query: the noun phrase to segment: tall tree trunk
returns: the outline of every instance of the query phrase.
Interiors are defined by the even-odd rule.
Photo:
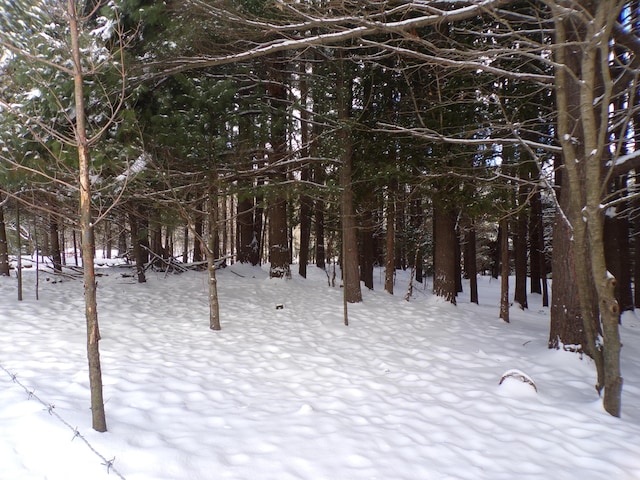
[[[241,263],[250,263],[251,259],[252,249],[254,245],[255,238],[253,212],[253,197],[249,195],[244,189],[248,187],[243,183],[239,194],[237,204],[236,228],[237,236],[237,261]]]
[[[312,218],[312,212],[313,202],[310,196],[303,193],[300,197],[300,241],[299,264],[299,275],[306,279],[307,273],[307,266],[309,262],[309,255]],[[301,172],[301,179],[303,183],[309,180],[309,167],[305,166]]]
[[[510,322],[509,309],[509,276],[510,272],[509,263],[508,232],[508,218],[506,216],[500,220],[500,236],[501,242],[500,246],[501,258],[501,285],[500,308],[499,318],[508,323]]]
[[[269,69],[269,75],[271,82],[268,88],[269,100],[271,107],[270,140],[272,148],[270,155],[272,191],[269,203],[269,236],[270,278],[290,278],[290,257],[288,227],[287,199],[279,184],[286,182],[286,175],[279,164],[286,154],[287,144],[286,121],[287,97],[285,66],[282,56],[279,55],[270,62]]]
[[[304,190],[300,196],[300,235],[299,268],[299,275],[306,279],[307,273],[307,266],[309,262],[309,256],[313,200]],[[309,85],[307,79],[308,62],[302,61],[300,64],[300,100],[302,107],[300,111],[300,131],[302,146],[300,154],[303,158],[308,157],[311,150],[310,140],[312,127],[310,123],[309,104]],[[303,187],[311,178],[311,165],[305,165],[301,168],[300,177]]]
[[[208,204],[208,223],[209,227],[207,253],[208,278],[209,290],[209,311],[210,329],[217,331],[221,330],[218,293],[217,290],[216,264],[215,246],[218,242],[218,193],[216,183],[218,178],[210,180]],[[212,176],[217,177],[217,173],[213,172]]]
[[[185,225],[183,229],[183,247],[182,262],[184,263],[188,263],[189,259],[189,229],[188,225]]]
[[[361,231],[362,247],[360,271],[361,273],[361,279],[367,289],[374,290],[373,274],[375,258],[375,240],[373,234],[374,229],[372,212],[368,209],[363,214],[363,223]]]
[[[542,255],[544,250],[544,239],[541,231],[543,227],[542,218],[542,208],[540,195],[540,191],[536,189],[531,196],[530,202],[529,219],[529,254],[530,276],[530,292],[540,294],[543,292],[541,287],[544,256]]]
[[[74,73],[75,125],[75,133],[79,162],[80,224],[82,235],[82,250],[85,298],[85,310],[87,326],[87,348],[89,372],[91,398],[92,426],[96,431],[103,432],[107,430],[102,387],[102,381],[99,348],[99,333],[96,292],[97,288],[94,267],[94,254],[95,248],[91,202],[90,161],[88,143],[86,135],[83,76],[77,13],[75,0],[68,0],[68,10]]]
[[[4,218],[4,202],[1,192],[0,195],[0,276],[10,276],[9,259],[9,253],[7,236],[5,219]]]
[[[203,261],[203,257],[204,253],[203,250],[202,243],[204,228],[204,217],[203,212],[204,206],[202,200],[201,200],[196,203],[195,210],[193,213],[194,223],[193,257],[193,262],[195,263]]]
[[[384,290],[391,294],[394,293],[395,259],[396,248],[395,247],[395,216],[396,182],[391,182],[388,190],[386,212],[386,217],[385,266],[385,285]]]
[[[317,268],[325,269],[326,265],[325,233],[324,216],[324,202],[318,198],[314,203],[314,226],[315,248],[315,262]]]
[[[433,285],[434,294],[441,297],[455,305],[456,303],[456,245],[455,218],[453,213],[450,208],[440,203],[434,202],[433,217],[434,227],[434,259],[435,267]]]
[[[127,245],[126,224],[127,220],[125,215],[120,219],[120,223],[118,225],[119,229],[118,238],[118,256],[121,257],[125,255],[127,251]]]
[[[622,385],[620,366],[620,353],[621,345],[619,331],[620,308],[615,297],[615,278],[607,271],[604,247],[604,219],[603,204],[604,162],[609,152],[606,139],[609,138],[608,109],[612,101],[610,69],[601,67],[609,58],[609,42],[594,39],[611,31],[622,4],[612,0],[586,1],[578,2],[586,15],[569,10],[555,2],[550,2],[556,33],[555,61],[556,65],[555,83],[558,114],[557,133],[564,157],[564,171],[569,189],[569,208],[564,212],[571,225],[575,260],[576,278],[585,332],[587,337],[589,354],[594,358],[598,374],[596,389],[604,391],[603,407],[613,416],[620,416]],[[594,289],[599,315],[594,316],[591,310]]]
[[[54,215],[50,215],[49,221],[50,233],[51,256],[53,265],[54,272],[59,273],[62,271],[62,259],[60,249],[59,235],[58,220]]]
[[[527,213],[526,204],[529,190],[526,185],[519,185],[518,203],[519,209],[515,219],[514,246],[515,287],[514,300],[522,310],[528,308],[527,291],[526,285],[527,281]]]
[[[629,240],[629,224],[628,217],[623,214],[617,214],[614,216],[606,215],[604,221],[604,228],[607,234],[604,238],[605,246],[605,253],[607,269],[611,272],[616,279],[615,290],[616,298],[620,306],[621,311],[634,310],[634,305],[631,286],[631,260]],[[620,205],[615,211],[625,210],[626,205]]]
[[[478,304],[479,302],[478,294],[477,273],[476,233],[475,225],[470,225],[466,232],[466,252],[465,269],[470,282],[470,302]]]
[[[137,213],[135,207],[129,213],[129,221],[131,233],[131,240],[138,282],[139,283],[146,283],[145,266],[145,261],[140,235]]]
[[[105,258],[110,259],[112,258],[112,252],[113,246],[111,222],[106,219],[104,228],[105,232]]]
[[[343,253],[342,263],[345,303],[358,303],[362,301],[362,296],[358,266],[358,252],[353,189],[352,188],[352,172],[353,150],[351,129],[349,125],[351,118],[352,89],[351,80],[344,77],[344,63],[340,57],[340,63],[338,67],[336,87],[338,99],[338,116],[341,123],[339,133],[340,146],[342,150],[341,157],[340,179],[341,197],[340,201],[341,209]]]

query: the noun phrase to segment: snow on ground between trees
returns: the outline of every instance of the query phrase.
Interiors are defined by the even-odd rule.
[[[285,480],[432,479],[506,480],[519,479],[640,479],[640,322],[634,314],[626,314],[622,325],[624,390],[622,419],[605,414],[594,388],[595,372],[591,362],[572,353],[547,350],[548,310],[541,307],[539,296],[531,295],[528,312],[512,308],[510,325],[498,320],[499,281],[480,277],[480,306],[468,303],[468,293],[462,293],[457,308],[434,297],[420,285],[410,303],[403,300],[409,273],[399,272],[396,297],[382,291],[383,274],[376,274],[376,291],[364,291],[364,303],[349,306],[350,327],[343,326],[341,288],[328,288],[325,273],[310,266],[308,279],[268,279],[268,270],[235,265],[217,272],[223,330],[215,333],[208,328],[207,273],[149,274],[147,284],[134,283],[115,268],[100,269],[98,293],[103,376],[108,433],[91,431],[82,281],[40,282],[40,301],[35,301],[35,272],[25,271],[25,301],[16,301],[16,278],[0,278],[0,363],[77,431],[128,480],[261,479]],[[0,370],[0,479],[98,480],[117,477],[73,432],[26,392],[5,372]],[[500,384],[503,375],[512,370],[534,380],[537,391],[514,375]]]

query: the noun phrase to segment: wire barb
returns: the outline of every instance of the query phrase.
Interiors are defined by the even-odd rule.
[[[117,470],[114,465],[115,460],[115,456],[109,460],[94,448],[84,436],[80,432],[77,427],[74,427],[58,414],[55,410],[55,405],[44,401],[35,394],[35,389],[30,389],[28,388],[18,380],[17,375],[11,372],[0,363],[0,370],[2,370],[11,378],[12,382],[21,387],[28,395],[29,400],[34,399],[44,406],[46,411],[57,419],[73,432],[72,442],[76,438],[80,438],[93,453],[102,460],[102,465],[106,465],[108,475],[112,472],[122,480],[126,480],[124,476],[119,472]]]

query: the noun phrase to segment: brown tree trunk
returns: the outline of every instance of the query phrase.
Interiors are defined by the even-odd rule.
[[[337,74],[336,88],[338,100],[338,117],[341,123],[339,133],[339,138],[341,150],[341,164],[339,181],[342,194],[340,201],[341,208],[343,255],[342,262],[345,306],[349,303],[358,303],[362,301],[362,296],[358,263],[358,251],[352,178],[353,147],[351,129],[349,125],[351,120],[352,88],[351,80],[345,78],[344,63],[340,57]],[[345,314],[345,323],[347,323],[347,318]]]
[[[501,257],[500,261],[501,265],[501,285],[500,308],[499,318],[508,323],[510,322],[509,311],[509,276],[510,272],[509,263],[508,234],[508,220],[506,216],[500,220],[500,238],[501,242],[500,247]]]
[[[522,310],[528,308],[527,291],[526,285],[527,281],[527,214],[526,203],[529,189],[524,185],[520,185],[518,198],[519,210],[516,217],[514,237],[514,257],[515,285],[514,300]]]
[[[387,216],[386,220],[385,261],[385,285],[384,290],[391,294],[394,293],[395,256],[396,251],[395,244],[395,200],[396,186],[394,182],[392,182],[389,187],[387,199],[387,206],[386,210]]]
[[[316,267],[324,269],[326,265],[326,261],[324,223],[324,201],[320,199],[316,199],[314,203],[314,215],[315,221],[314,226],[315,234],[314,232],[315,242],[315,257]]]
[[[372,212],[368,209],[363,214],[363,218],[361,232],[361,241],[362,247],[360,267],[361,280],[368,289],[373,290],[374,286],[373,278],[373,274],[375,258],[375,240],[373,234],[374,228]]]
[[[0,192],[0,276],[10,276],[9,267],[8,242],[7,238],[6,227],[4,216],[4,206],[2,194]]]
[[[434,228],[434,260],[435,266],[434,273],[433,288],[434,294],[441,297],[455,305],[456,303],[456,244],[455,221],[452,211],[448,208],[440,204],[434,203],[433,216]]]
[[[209,292],[209,311],[210,329],[217,331],[221,330],[219,303],[217,288],[216,265],[216,261],[215,246],[218,241],[218,195],[215,178],[210,183],[208,203],[208,223],[209,227],[208,238],[208,243],[206,251],[207,255],[207,263]],[[213,172],[212,175],[217,177],[217,173]]]
[[[299,264],[299,275],[306,279],[307,273],[307,266],[309,262],[311,228],[312,222],[312,216],[313,200],[307,195],[303,193],[300,197],[300,241]],[[309,166],[302,168],[301,179],[304,183],[309,180]]]
[[[479,303],[477,277],[477,270],[476,235],[476,230],[474,225],[472,225],[467,229],[466,236],[466,246],[465,250],[466,254],[465,265],[465,269],[470,282],[470,302],[478,304]]]
[[[581,1],[578,6],[584,10],[584,15],[576,10],[568,11],[565,6],[550,2],[556,33],[555,61],[557,65],[555,80],[558,116],[557,127],[558,139],[563,151],[566,184],[569,188],[568,210],[563,211],[572,228],[573,251],[575,256],[575,275],[589,354],[594,358],[598,375],[596,386],[599,392],[604,388],[603,406],[611,415],[620,416],[622,381],[620,370],[619,306],[615,296],[615,278],[607,271],[604,247],[604,219],[603,204],[604,163],[609,153],[607,142],[609,131],[607,107],[613,102],[609,67],[602,69],[603,61],[607,61],[610,52],[602,50],[609,42],[592,40],[599,35],[612,29],[622,4],[611,0],[602,0],[598,2]],[[593,315],[591,308],[594,290],[599,315]]]
[[[86,132],[82,65],[79,41],[78,21],[76,11],[76,2],[72,0],[67,1],[73,60],[75,105],[75,133],[79,162],[80,224],[82,235],[82,247],[85,299],[85,311],[87,327],[87,347],[91,400],[92,426],[96,431],[103,432],[107,430],[103,396],[99,344],[100,337],[98,323],[95,273],[94,268],[94,254],[95,248],[91,202],[90,161]]]
[[[287,209],[287,199],[279,185],[286,180],[286,175],[278,164],[284,157],[287,149],[286,123],[287,91],[285,86],[286,76],[284,70],[285,64],[280,56],[271,61],[269,68],[271,83],[268,88],[269,100],[272,111],[270,139],[272,148],[269,158],[272,168],[271,179],[273,191],[269,204],[269,243],[270,277],[274,278],[291,278]]]
[[[145,266],[145,261],[140,235],[137,213],[135,208],[129,212],[129,221],[131,233],[131,240],[133,253],[136,269],[138,283],[146,283]]]
[[[54,215],[50,215],[49,223],[50,231],[49,230],[50,236],[51,255],[53,266],[54,272],[58,273],[62,272],[62,261],[59,237],[58,219]]]
[[[604,238],[605,244],[605,253],[607,269],[611,272],[616,279],[615,290],[616,298],[620,306],[621,311],[634,310],[634,305],[631,284],[631,258],[629,240],[629,222],[627,216],[606,216],[604,220],[604,228],[607,234]],[[620,206],[615,210],[619,211],[624,209],[624,206]]]
[[[542,271],[544,268],[543,262],[545,256],[541,255],[544,249],[543,237],[541,234],[542,225],[542,208],[540,195],[540,191],[536,189],[531,196],[529,218],[529,254],[530,276],[530,293],[542,294]]]
[[[204,227],[204,219],[203,210],[204,206],[202,201],[198,201],[195,207],[195,211],[193,212],[194,224],[193,256],[193,262],[195,263],[203,261],[204,255],[202,244],[203,235]]]

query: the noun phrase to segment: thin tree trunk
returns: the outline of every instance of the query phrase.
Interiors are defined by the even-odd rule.
[[[468,262],[465,262],[465,269],[468,275],[470,283],[470,302],[478,304],[479,303],[478,294],[477,274],[476,232],[475,226],[471,225],[467,230],[466,241],[466,249]]]
[[[221,330],[218,293],[217,290],[217,281],[215,269],[216,258],[215,255],[215,244],[217,243],[218,204],[218,196],[215,181],[217,180],[212,180],[209,192],[208,208],[209,218],[209,229],[207,255],[208,267],[208,271],[210,322],[210,329],[217,331]]]
[[[500,248],[501,254],[501,285],[500,308],[500,312],[499,317],[508,323],[510,322],[509,313],[509,275],[510,271],[509,264],[508,233],[508,220],[505,216],[500,222],[501,242]]]
[[[87,325],[87,348],[91,398],[92,426],[96,431],[103,432],[107,430],[102,388],[102,381],[99,348],[99,341],[100,337],[98,323],[95,273],[94,268],[94,255],[95,249],[93,223],[91,208],[90,157],[86,135],[83,78],[82,65],[79,41],[79,34],[75,0],[68,0],[68,8],[74,71],[74,85],[76,121],[75,130],[79,162],[80,222],[82,237],[82,249],[85,295],[85,309]]]
[[[396,250],[395,245],[395,196],[396,186],[393,181],[389,186],[386,211],[387,215],[386,221],[385,262],[385,285],[384,290],[391,294],[394,294],[395,257]]]
[[[528,188],[524,185],[520,185],[518,197],[519,210],[515,220],[514,251],[515,285],[514,300],[522,310],[528,308],[527,290],[526,286],[527,280],[527,210],[525,207],[528,195]]]
[[[18,301],[23,301],[23,289],[22,266],[22,241],[21,234],[20,211],[20,204],[18,201],[16,204],[16,222],[17,244],[17,297]]]
[[[540,254],[544,252],[544,239],[541,231],[543,226],[542,221],[542,208],[540,194],[540,190],[536,189],[531,196],[529,216],[529,254],[530,276],[530,293],[542,294],[541,282],[542,283],[544,264],[543,266],[544,256]]]
[[[203,261],[203,250],[201,242],[203,237],[204,222],[203,217],[203,201],[198,201],[195,207],[194,218],[194,229],[193,252],[193,262],[195,263]]]
[[[58,273],[62,273],[62,260],[60,250],[59,234],[58,221],[53,215],[50,215],[49,225],[50,227],[50,235],[51,255],[53,266],[54,272]]]
[[[138,282],[139,283],[146,283],[145,264],[139,230],[137,214],[135,210],[129,213],[129,219],[131,234],[131,240]]]
[[[0,276],[10,276],[8,242],[7,238],[6,227],[4,216],[4,206],[2,194],[0,194]]]
[[[299,275],[306,279],[307,273],[307,266],[309,262],[309,254],[312,219],[312,211],[313,203],[311,198],[307,194],[302,194],[300,198],[300,241],[299,264]],[[304,183],[309,180],[309,167],[307,166],[302,169],[301,175],[301,179]]]

